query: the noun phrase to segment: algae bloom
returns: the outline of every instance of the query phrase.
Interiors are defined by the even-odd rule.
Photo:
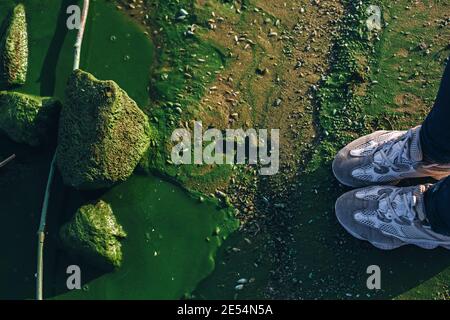
[[[122,257],[121,244],[119,240],[127,236],[121,225],[118,224],[112,210],[111,205],[101,200],[95,204],[90,204],[80,207],[71,221],[63,226],[60,231],[60,236],[64,245],[71,250],[75,254],[79,255],[87,262],[103,270],[109,270],[121,267]]]
[[[16,85],[23,85],[26,81],[28,65],[28,38],[25,8],[22,4],[18,4],[13,10],[9,18],[6,31],[3,35],[0,45],[0,82],[5,85],[11,86]]]
[[[51,98],[40,97],[16,92],[10,92],[0,91],[0,130],[7,134],[13,140],[19,143],[25,143],[31,146],[39,146],[51,138],[52,132],[56,132],[57,118],[61,107],[59,102]]]
[[[98,80],[90,74],[77,69],[70,77],[66,91],[66,101],[61,113],[59,128],[57,155],[57,163],[66,184],[79,189],[96,189],[109,187],[118,182],[125,181],[132,173],[150,144],[151,131],[147,116],[142,112],[134,101],[113,81],[104,81]]]

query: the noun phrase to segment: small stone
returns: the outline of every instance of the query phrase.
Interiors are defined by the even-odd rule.
[[[216,226],[216,227],[213,232],[214,237],[215,236],[219,235],[221,231],[220,227]]]
[[[39,97],[11,91],[0,91],[0,130],[7,134],[14,141],[20,143],[25,143],[31,146],[38,146],[50,140],[52,135],[56,134],[59,113],[61,109],[61,104],[57,101],[50,98]]]
[[[257,68],[256,71],[257,74],[262,75],[266,75],[270,73],[270,72],[268,68],[266,68],[260,69],[262,68]]]
[[[270,37],[277,37],[278,35],[278,33],[274,31],[271,30],[268,35]]]
[[[275,100],[274,105],[274,106],[279,107],[282,103],[282,99],[279,98]]]
[[[188,16],[189,14],[187,10],[186,12],[186,10],[182,8],[181,10],[180,8],[179,15],[181,15]]]
[[[121,267],[122,257],[121,245],[119,241],[127,236],[121,225],[118,224],[112,210],[111,205],[101,200],[94,204],[85,205],[78,209],[71,221],[63,226],[60,231],[60,236],[64,245],[75,254],[79,255],[89,263],[104,270],[108,270]]]
[[[3,34],[0,44],[0,83],[9,86],[25,84],[27,75],[28,65],[28,54],[29,56],[28,41],[27,24],[25,12],[25,8],[23,4],[18,4],[13,10],[12,14],[10,15],[7,27]]]

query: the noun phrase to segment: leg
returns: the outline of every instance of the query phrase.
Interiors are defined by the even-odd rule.
[[[436,184],[425,193],[425,210],[427,219],[429,222],[433,231],[445,235],[450,236],[450,176]]]
[[[433,109],[422,125],[407,131],[379,131],[353,141],[339,152],[333,163],[333,171],[340,182],[353,187],[368,185],[379,185],[350,191],[337,200],[335,209],[338,220],[347,231],[357,238],[371,242],[375,246],[382,249],[393,249],[408,244],[413,244],[430,250],[438,246],[450,249],[450,176],[450,129],[450,92],[450,64],[448,62]],[[419,177],[433,177],[441,181],[434,185],[423,185],[401,188],[383,185],[407,178],[416,178]]]
[[[424,158],[430,162],[439,163],[450,163],[450,130],[448,130],[450,127],[450,63],[448,63],[444,73],[436,100],[433,109],[427,117],[422,126],[420,134],[422,150],[424,154]]]

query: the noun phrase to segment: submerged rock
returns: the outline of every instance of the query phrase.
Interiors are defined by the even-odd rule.
[[[56,132],[57,120],[61,107],[58,101],[51,98],[46,98],[15,92],[0,91],[0,130],[7,134],[13,140],[19,143],[25,143],[31,146],[37,146],[42,144],[51,138],[51,133]]]
[[[64,245],[73,253],[81,256],[87,262],[101,269],[109,271],[121,267],[122,257],[121,244],[119,241],[127,236],[121,225],[118,224],[111,208],[106,202],[101,200],[95,204],[85,205],[78,210],[72,220],[63,226],[60,231],[60,237]]]
[[[15,85],[23,85],[26,80],[28,65],[28,38],[25,8],[22,4],[18,4],[13,10],[9,18],[7,28],[2,38],[0,45],[0,82],[4,85],[12,86]]]
[[[118,182],[126,180],[132,173],[143,155],[149,146],[151,131],[147,116],[142,112],[134,101],[114,81],[100,81],[90,74],[77,69],[70,77],[66,91],[66,103],[63,107],[60,118],[57,153],[57,163],[66,184],[79,189],[96,189],[109,187]]]

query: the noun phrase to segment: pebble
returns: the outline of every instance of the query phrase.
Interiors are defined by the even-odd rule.
[[[282,100],[279,98],[275,100],[274,105],[275,106],[277,107],[281,105],[282,104]]]
[[[188,16],[189,14],[185,9],[181,8],[179,12],[179,15],[182,16]]]
[[[270,30],[268,36],[271,37],[277,37],[278,35],[278,33],[274,31]]]

